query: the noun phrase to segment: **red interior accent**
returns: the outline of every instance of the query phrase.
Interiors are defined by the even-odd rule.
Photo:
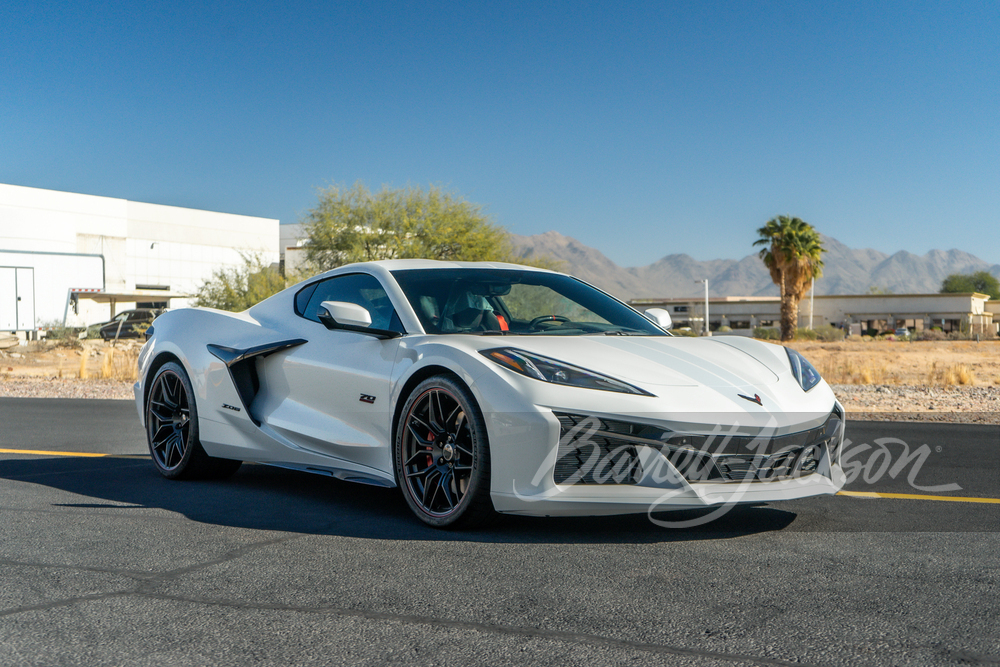
[[[497,317],[500,327],[502,331],[509,331],[509,327],[504,317],[498,314]]]

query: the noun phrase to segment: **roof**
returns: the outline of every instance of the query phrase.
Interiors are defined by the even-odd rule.
[[[393,259],[351,264],[338,267],[338,270],[350,267],[360,268],[377,266],[389,271],[420,269],[502,269],[525,270],[544,272],[551,272],[546,269],[518,264],[502,262],[455,262],[425,259]]]

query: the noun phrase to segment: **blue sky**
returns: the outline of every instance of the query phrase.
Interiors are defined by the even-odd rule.
[[[870,247],[887,252],[958,248],[1000,263],[1000,3],[602,2],[133,2],[110,3],[15,1],[0,4],[0,182],[276,218],[293,223],[316,202],[316,187],[365,181],[370,187],[438,184],[484,206],[497,222],[522,235],[555,230],[598,248],[622,266],[642,265],[679,251],[701,259],[741,257],[751,252],[754,230],[775,214],[796,215],[852,247]]]

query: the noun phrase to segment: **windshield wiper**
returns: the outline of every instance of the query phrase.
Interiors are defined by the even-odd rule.
[[[615,329],[611,329],[600,332],[596,332],[592,335],[621,336],[646,336],[650,333],[639,330],[628,328],[617,328]]]

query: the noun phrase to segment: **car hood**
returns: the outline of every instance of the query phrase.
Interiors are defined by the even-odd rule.
[[[491,347],[512,347],[535,353],[640,385],[663,386],[742,387],[749,385],[764,386],[776,383],[780,377],[774,372],[773,354],[750,354],[756,344],[752,341],[739,341],[736,345],[725,342],[720,338],[612,336],[544,337],[518,336],[497,340],[498,345],[482,345],[483,349]],[[759,359],[768,359],[767,365]]]

